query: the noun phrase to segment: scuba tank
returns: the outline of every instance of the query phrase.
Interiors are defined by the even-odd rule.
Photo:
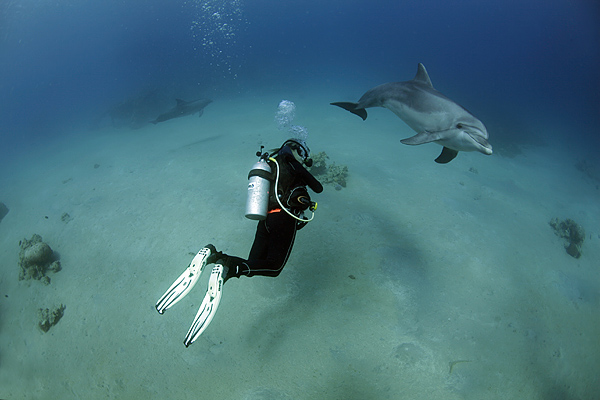
[[[269,200],[269,193],[272,179],[271,168],[267,162],[268,153],[261,154],[263,147],[262,145],[260,151],[256,153],[260,158],[252,167],[248,175],[248,190],[245,216],[252,220],[264,220],[267,216]]]

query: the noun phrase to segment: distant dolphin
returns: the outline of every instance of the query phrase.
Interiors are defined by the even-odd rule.
[[[330,103],[354,113],[366,121],[367,115],[366,108],[378,106],[387,108],[394,113],[415,131],[417,135],[400,141],[404,144],[413,145],[435,142],[443,146],[443,150],[435,161],[439,163],[447,163],[456,157],[459,151],[478,151],[487,155],[492,155],[492,146],[487,142],[488,134],[484,124],[476,118],[465,109],[433,88],[431,81],[423,64],[419,63],[418,70],[414,79],[404,82],[385,83],[369,90],[361,97],[358,103],[346,102],[340,102]]]
[[[150,121],[154,124],[176,118],[192,114],[198,112],[200,117],[203,115],[203,111],[206,106],[212,102],[212,100],[206,99],[201,99],[188,102],[180,99],[176,99],[177,103],[175,107],[168,111],[164,113],[159,115],[154,121]]]

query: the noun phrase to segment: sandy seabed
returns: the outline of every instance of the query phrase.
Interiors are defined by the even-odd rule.
[[[600,394],[600,200],[598,185],[575,168],[576,158],[554,146],[530,147],[516,158],[463,152],[447,166],[433,163],[442,148],[436,144],[408,147],[398,141],[414,133],[386,109],[370,110],[367,122],[327,104],[348,95],[291,97],[283,93],[259,97],[215,100],[201,118],[185,117],[136,130],[107,128],[88,132],[66,132],[64,137],[23,155],[1,161],[0,198],[11,210],[0,225],[0,399],[591,399]],[[217,316],[201,338],[188,348],[181,343],[205,293],[207,275],[183,301],[161,316],[153,304],[186,267],[200,247],[210,242],[229,254],[248,255],[256,224],[244,218],[247,175],[260,144],[275,148],[286,138],[272,119],[282,97],[297,102],[297,123],[308,127],[312,152],[325,151],[333,162],[349,166],[348,186],[339,191],[328,185],[322,194],[312,196],[319,204],[315,220],[299,232],[291,258],[279,278],[254,277],[228,281]],[[38,234],[61,256],[63,270],[51,276],[51,285],[18,280],[19,240]],[[553,217],[575,219],[587,231],[581,259],[570,257],[548,223]],[[66,304],[64,318],[46,334],[37,327],[37,309]],[[65,212],[73,218],[66,223],[60,219]]]

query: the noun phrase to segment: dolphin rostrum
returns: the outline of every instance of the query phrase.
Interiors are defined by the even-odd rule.
[[[443,145],[443,150],[435,161],[439,163],[447,163],[456,157],[459,151],[478,151],[487,155],[492,155],[492,147],[488,142],[488,133],[483,123],[462,107],[433,88],[431,81],[423,64],[419,63],[416,75],[411,81],[386,83],[368,90],[357,103],[347,102],[340,102],[330,103],[354,113],[366,121],[367,115],[366,108],[375,107],[386,107],[395,114],[418,134],[414,136],[400,141],[404,144],[416,145],[433,142]]]
[[[191,101],[185,101],[180,99],[176,99],[177,103],[175,107],[168,111],[164,113],[159,115],[154,121],[150,121],[154,124],[176,118],[192,114],[198,112],[200,117],[203,115],[203,111],[206,106],[212,102],[212,100],[206,99],[202,99]]]

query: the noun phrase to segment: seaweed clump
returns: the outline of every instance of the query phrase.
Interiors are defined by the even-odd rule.
[[[581,248],[585,238],[585,231],[581,226],[571,219],[567,219],[562,221],[557,218],[553,218],[549,223],[554,230],[556,235],[566,240],[565,249],[568,254],[575,258],[581,258]]]
[[[337,190],[341,190],[341,188],[346,187],[348,174],[348,167],[345,165],[338,165],[334,162],[328,165],[329,156],[324,152],[320,152],[311,157],[313,161],[313,165],[308,169],[314,176],[318,177],[321,182],[325,184],[332,184]]]
[[[33,279],[42,281],[46,285],[50,285],[50,279],[47,275],[47,272],[57,272],[61,270],[61,265],[57,255],[50,247],[47,243],[43,242],[40,235],[34,234],[30,240],[24,239],[19,242],[20,247],[19,260],[20,269],[19,280],[29,280]]]

